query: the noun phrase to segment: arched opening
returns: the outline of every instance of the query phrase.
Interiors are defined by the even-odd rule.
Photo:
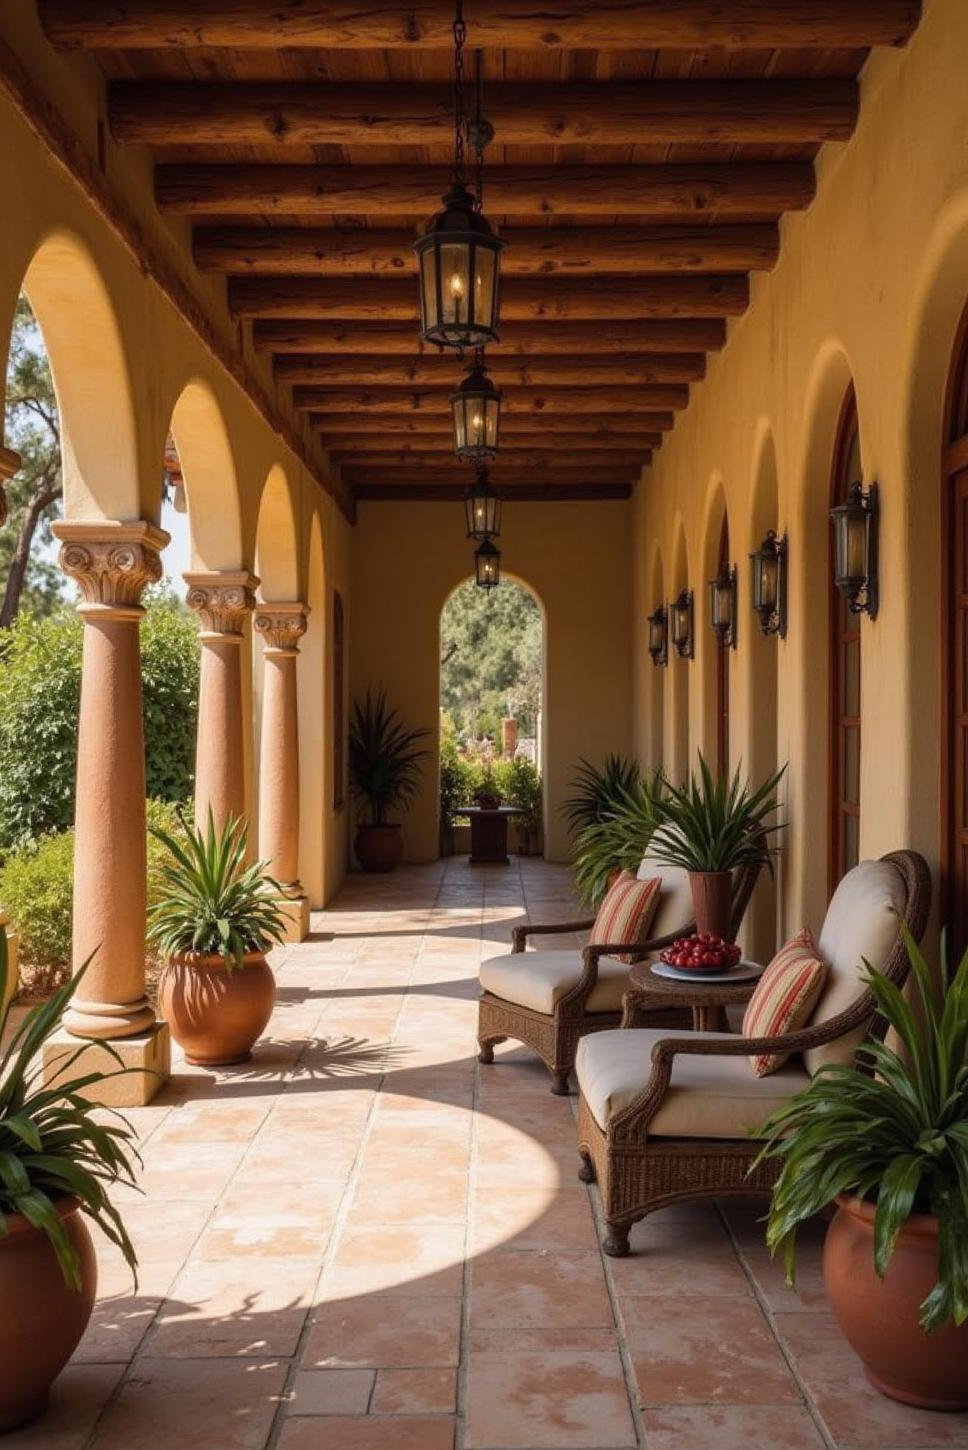
[[[180,490],[174,490],[173,499],[176,515],[188,519],[189,557],[186,566],[195,571],[213,572],[242,569],[243,555],[240,500],[236,464],[221,409],[208,384],[194,379],[184,386],[172,409],[165,461],[173,454],[179,471]],[[178,534],[171,528],[174,543]]]
[[[544,759],[545,633],[544,609],[536,593],[521,581],[505,576],[498,588],[486,592],[469,579],[451,591],[440,614],[440,827],[442,855],[469,848],[462,805],[489,804],[517,812],[508,818],[511,837],[521,855],[541,851],[545,813],[541,783]]]
[[[730,644],[715,631],[712,624],[709,582],[731,567],[729,552],[729,534],[725,496],[722,483],[716,479],[710,494],[706,512],[703,547],[703,576],[697,589],[696,606],[697,648],[702,694],[703,720],[703,754],[711,768],[721,775],[729,768],[729,666]]]
[[[301,686],[298,699],[300,754],[300,877],[313,907],[323,907],[326,892],[325,823],[329,797],[326,787],[329,723],[326,717],[326,587],[321,523],[318,514],[313,514],[306,571],[309,612],[306,632],[301,645]]]
[[[948,380],[942,460],[942,518],[943,678],[941,838],[942,917],[949,934],[949,960],[957,961],[968,943],[968,309],[966,305],[955,343]]]
[[[690,660],[681,657],[672,645],[670,636],[668,654],[668,678],[666,723],[665,728],[667,773],[675,784],[682,783],[687,777],[690,765],[689,682]],[[689,586],[688,560],[684,528],[680,518],[677,525],[670,590],[670,602]]]
[[[745,754],[745,768],[750,780],[757,786],[777,770],[777,724],[778,652],[782,644],[776,634],[764,635],[754,615],[749,618],[748,640],[747,710],[748,730]],[[767,429],[762,433],[754,463],[750,535],[754,549],[770,529],[780,532],[778,476],[775,447],[772,433]],[[756,889],[748,918],[749,948],[755,960],[769,961],[776,948],[778,903],[780,894],[777,877],[764,873]]]
[[[829,617],[829,750],[828,859],[830,892],[860,858],[861,646],[860,615],[851,612],[844,597],[834,584],[833,536],[828,544]],[[855,392],[852,383],[845,393],[835,439],[830,477],[830,508],[845,501],[850,484],[862,478],[859,427]]]
[[[652,771],[664,766],[664,734],[665,688],[667,673],[667,665],[653,665],[651,659],[646,667],[649,671],[647,764]],[[666,606],[661,550],[657,546],[654,553],[651,575],[651,593],[649,613]]]

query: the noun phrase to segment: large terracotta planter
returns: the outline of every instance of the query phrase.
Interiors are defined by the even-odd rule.
[[[355,853],[363,870],[367,872],[382,873],[390,872],[399,864],[403,854],[402,830],[399,824],[360,824],[357,829],[354,844]]]
[[[227,969],[219,955],[175,957],[165,969],[159,991],[161,1014],[169,1024],[172,1035],[182,1047],[189,1063],[206,1066],[223,1066],[245,1061],[269,1020],[275,999],[275,979],[263,953],[246,954],[242,969]]]
[[[950,1326],[929,1334],[919,1326],[920,1306],[937,1281],[938,1228],[934,1217],[914,1214],[901,1231],[883,1280],[875,1274],[873,1238],[874,1204],[841,1197],[825,1241],[823,1264],[826,1288],[835,1317],[848,1342],[862,1360],[869,1380],[885,1395],[905,1403],[940,1410],[968,1409],[968,1324],[958,1328]]]
[[[716,872],[689,872],[689,880],[692,893],[696,925],[698,933],[708,932],[727,940],[731,940],[732,890],[732,871]]]
[[[50,1386],[71,1357],[87,1327],[96,1298],[97,1264],[91,1237],[76,1200],[65,1198],[57,1207],[66,1231],[79,1257],[82,1286],[77,1292],[66,1285],[53,1248],[46,1236],[17,1214],[7,1216],[7,1233],[0,1237],[0,1433],[7,1432],[39,1414],[46,1404]]]

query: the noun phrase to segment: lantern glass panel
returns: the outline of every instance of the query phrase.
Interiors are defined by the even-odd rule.
[[[489,540],[485,540],[475,552],[476,581],[478,586],[487,590],[497,586],[500,581],[500,553]]]
[[[753,597],[754,609],[760,614],[772,614],[776,611],[778,598],[779,559],[774,547],[765,545],[754,556],[753,583]]]
[[[489,247],[477,245],[474,248],[474,322],[492,330],[496,322],[495,294],[497,253]]]
[[[501,502],[499,494],[485,483],[478,482],[468,492],[465,499],[465,509],[467,525],[467,537],[482,540],[499,536],[501,519]]]
[[[733,580],[727,575],[718,577],[710,582],[710,598],[711,622],[714,630],[721,633],[728,632],[733,623]]]
[[[420,255],[421,279],[420,293],[421,297],[422,332],[437,328],[439,321],[435,263],[435,247],[429,246]]]
[[[441,301],[443,312],[442,322],[446,325],[468,325],[471,300],[471,281],[470,274],[471,246],[467,240],[445,242],[440,245]]]
[[[862,586],[868,575],[868,512],[860,501],[852,499],[845,504],[833,510],[835,533],[836,576],[839,583]]]

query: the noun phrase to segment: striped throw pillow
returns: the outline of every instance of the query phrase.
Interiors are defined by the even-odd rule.
[[[747,1038],[781,1036],[798,1030],[808,1023],[825,984],[829,966],[821,956],[811,930],[805,927],[781,948],[764,971],[747,1006],[742,1023],[742,1035]],[[750,1061],[757,1076],[766,1076],[776,1071],[791,1057],[789,1053],[751,1055]]]
[[[590,935],[589,944],[594,945],[647,942],[658,904],[661,876],[640,881],[632,871],[624,870],[616,877],[603,899]],[[617,960],[630,964],[638,958],[636,953],[617,954]]]

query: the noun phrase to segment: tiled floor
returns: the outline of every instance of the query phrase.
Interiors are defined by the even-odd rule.
[[[815,1243],[803,1252],[799,1293],[789,1291],[766,1255],[753,1208],[684,1207],[656,1214],[633,1232],[634,1257],[605,1262],[599,1253],[595,1195],[577,1182],[572,1103],[549,1095],[546,1072],[522,1049],[500,1048],[494,1066],[479,1069],[475,1058],[476,970],[481,954],[501,949],[526,908],[534,921],[571,914],[567,873],[535,861],[482,870],[457,859],[446,866],[405,870],[390,878],[353,878],[331,910],[315,919],[313,940],[278,955],[279,998],[271,1032],[248,1067],[217,1075],[181,1067],[159,1101],[134,1115],[143,1140],[145,1198],[123,1195],[142,1264],[138,1293],[103,1244],[101,1299],[89,1337],[56,1388],[46,1419],[4,1441],[4,1450],[589,1450],[767,1450],[909,1450],[968,1445],[968,1417],[906,1410],[872,1391],[826,1313]]]

